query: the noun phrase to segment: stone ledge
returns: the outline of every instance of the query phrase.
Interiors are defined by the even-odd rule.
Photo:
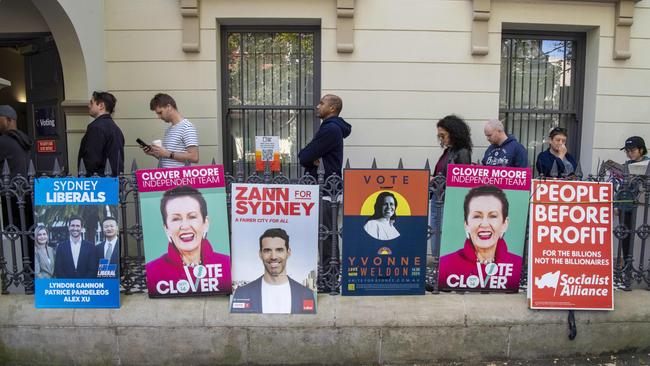
[[[318,312],[315,316],[295,315],[229,314],[228,297],[210,297],[167,299],[149,299],[145,294],[123,295],[120,309],[34,309],[33,296],[23,295],[0,295],[0,326],[105,326],[109,327],[122,326],[172,327],[185,326],[267,327],[272,326],[297,327],[432,327],[498,325],[566,324],[566,310],[531,310],[527,308],[525,294],[461,294],[444,293],[437,295],[382,297],[347,297],[318,294]],[[615,311],[576,311],[576,322],[584,323],[650,322],[650,291],[637,290],[629,292],[615,292]]]
[[[0,363],[31,364],[176,364],[180,362],[200,364],[344,364],[421,363],[450,360],[485,360],[562,357],[634,350],[650,350],[650,291],[615,292],[616,311],[610,312],[576,311],[578,336],[573,342],[567,339],[567,311],[535,311],[527,309],[525,295],[479,294],[446,294],[409,297],[348,297],[319,295],[317,316],[228,314],[228,298],[149,299],[146,295],[122,296],[122,309],[34,309],[32,295],[0,295]],[[86,349],[87,353],[77,353],[74,349]]]

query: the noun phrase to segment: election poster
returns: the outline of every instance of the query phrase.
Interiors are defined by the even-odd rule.
[[[428,220],[428,192],[429,170],[386,170],[344,169],[344,204],[342,258],[342,294],[349,296],[398,295],[420,295],[425,293],[425,282]]]
[[[531,169],[489,166],[461,165],[449,164],[447,174],[441,242],[438,284],[441,290],[496,292],[518,292],[522,268],[531,179]]]
[[[316,314],[316,309],[319,209],[319,187],[315,185],[295,185],[233,184],[231,191],[231,210],[233,273],[233,293],[230,304],[230,313],[301,314]]]
[[[148,292],[150,297],[175,297],[231,294],[231,284],[230,244],[229,240],[224,173],[222,165],[210,165],[164,169],[140,170],[136,172],[140,201],[141,218],[143,231],[145,263]]]
[[[274,172],[280,172],[280,149],[279,136],[255,136],[255,161],[256,171],[264,171],[265,167],[265,162],[268,162],[270,170]]]
[[[120,262],[120,247],[118,205],[118,178],[37,178],[35,182],[34,190],[35,204],[34,257],[35,303],[36,308],[120,308],[119,266]]]
[[[613,271],[612,258],[613,252],[612,223],[613,209],[612,205],[613,188],[611,183],[597,182],[553,181],[533,180],[530,219],[529,291],[531,309],[607,310],[613,310]]]

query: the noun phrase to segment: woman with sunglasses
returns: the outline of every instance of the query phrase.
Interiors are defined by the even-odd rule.
[[[567,152],[566,144],[567,136],[567,129],[560,127],[554,127],[549,134],[549,148],[538,155],[536,163],[537,172],[545,177],[562,177],[569,176],[574,174],[577,166],[575,159]],[[556,164],[557,173],[552,172],[554,163]]]

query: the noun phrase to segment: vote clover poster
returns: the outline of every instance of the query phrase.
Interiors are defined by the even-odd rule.
[[[230,249],[224,173],[221,165],[148,170],[138,170],[136,174],[139,192],[145,254],[145,264],[149,297],[174,297],[231,294]]]

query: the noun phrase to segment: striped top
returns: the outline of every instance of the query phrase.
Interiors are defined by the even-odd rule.
[[[198,147],[198,137],[196,129],[192,123],[186,119],[184,119],[176,125],[171,125],[166,129],[162,144],[165,149],[171,152],[186,152],[188,147],[193,146]],[[160,158],[160,166],[163,168],[181,167],[185,165],[184,162],[181,162],[167,158]]]

